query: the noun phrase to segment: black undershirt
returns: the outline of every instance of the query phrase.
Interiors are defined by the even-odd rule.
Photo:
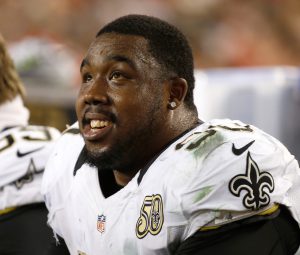
[[[106,198],[114,194],[124,187],[117,184],[114,174],[112,170],[98,170],[98,177],[100,185],[101,190],[104,197]]]

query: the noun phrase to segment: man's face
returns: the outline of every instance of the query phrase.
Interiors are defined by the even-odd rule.
[[[100,168],[116,169],[122,171],[131,171],[140,166],[157,148],[157,143],[163,139],[160,134],[166,120],[167,110],[166,106],[169,98],[167,86],[159,77],[160,67],[148,51],[147,41],[143,37],[108,33],[100,36],[92,43],[82,63],[81,70],[82,83],[76,103],[76,111],[81,132],[86,144],[86,151],[89,157],[89,162]]]

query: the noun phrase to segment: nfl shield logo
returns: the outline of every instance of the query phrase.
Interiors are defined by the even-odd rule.
[[[98,215],[97,226],[97,230],[101,233],[102,233],[106,230],[105,229],[106,215],[105,217],[102,213],[102,215]]]

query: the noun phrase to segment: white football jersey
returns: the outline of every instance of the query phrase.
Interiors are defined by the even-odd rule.
[[[84,164],[75,172],[75,166],[84,144],[76,126],[71,127],[70,132],[66,132],[59,141],[47,165],[43,181],[42,189],[49,211],[48,221],[54,231],[64,239],[72,255],[78,254],[95,255],[103,254],[118,255],[122,254],[133,255],[173,254],[179,244],[197,231],[216,227],[276,208],[276,204],[283,204],[290,208],[295,219],[299,222],[300,210],[299,202],[300,192],[300,172],[298,163],[282,144],[272,137],[255,127],[231,120],[212,120],[195,128],[182,136],[161,153],[150,166],[139,171],[133,179],[122,189],[108,198],[103,196],[99,183],[97,169]]]
[[[42,178],[42,174],[44,170],[46,162],[54,145],[54,141],[60,136],[60,132],[54,128],[42,126],[32,126],[23,126],[13,127],[0,132],[0,210],[4,209],[43,201],[43,198],[40,191]]]

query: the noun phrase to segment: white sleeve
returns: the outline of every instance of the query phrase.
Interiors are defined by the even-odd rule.
[[[0,134],[0,157],[1,163],[0,170],[0,187],[13,182],[25,175],[31,162],[34,162],[35,167],[40,171],[44,170],[45,165],[54,144],[60,135],[60,132],[55,128],[40,126],[28,126],[26,127],[19,127],[10,129]]]
[[[17,127],[6,130],[0,134],[0,159],[1,163],[0,168],[0,209],[38,202],[42,202],[42,197],[40,192],[41,178],[43,172],[48,158],[54,145],[55,141],[60,135],[60,133],[57,129],[43,126],[27,126],[25,127]]]
[[[292,155],[278,141],[264,134],[263,135],[247,136],[231,139],[222,143],[216,148],[208,153],[203,161],[199,162],[198,169],[184,186],[179,195],[183,212],[189,222],[184,239],[190,236],[204,226],[216,226],[226,224],[261,212],[277,204],[283,204],[289,207],[299,223],[299,205],[300,175],[298,163]],[[233,147],[239,149],[255,140],[245,151],[241,150],[234,154]]]

